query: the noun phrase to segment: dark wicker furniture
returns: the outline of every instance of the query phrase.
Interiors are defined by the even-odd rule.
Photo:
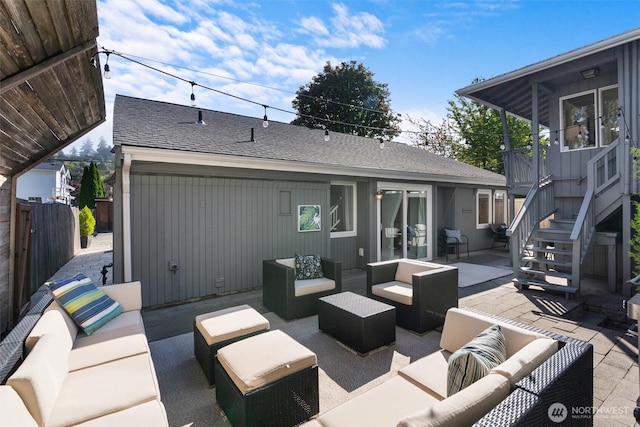
[[[394,343],[396,336],[395,331],[396,311],[393,306],[350,292],[343,292],[318,299],[318,319],[319,329],[332,336],[363,355],[379,347]]]
[[[266,308],[272,311],[287,321],[299,318],[308,317],[317,314],[317,308],[318,298],[332,294],[341,292],[341,277],[342,271],[341,262],[322,257],[321,262],[324,277],[334,280],[336,285],[334,289],[296,297],[294,285],[295,279],[295,270],[279,263],[275,260],[263,260],[263,303]]]
[[[449,308],[458,306],[458,268],[449,266],[443,266],[412,276],[412,304],[408,305],[374,295],[372,289],[373,285],[394,281],[399,260],[367,264],[367,297],[392,305],[396,308],[396,325],[421,334],[443,325],[446,313]]]
[[[536,426],[544,425],[593,426],[593,415],[591,411],[593,407],[593,346],[589,343],[564,336],[472,309],[466,309],[533,331],[549,336],[559,342],[560,350],[544,362],[529,375],[517,383],[514,391],[496,407],[477,422],[476,426],[490,427],[499,426]],[[554,403],[561,403],[567,409],[566,418],[562,423],[550,422],[549,409]]]
[[[263,329],[241,335],[209,345],[199,328],[196,327],[196,321],[193,322],[194,340],[194,350],[196,359],[199,363],[203,370],[210,386],[215,385],[215,371],[214,367],[215,361],[215,356],[220,348],[237,341],[262,333],[267,332],[269,329],[268,325]]]
[[[307,368],[243,395],[217,360],[215,366],[217,380],[216,389],[216,399],[218,404],[224,411],[231,424],[235,427],[254,426],[269,426],[280,427],[298,425],[319,413],[319,388],[318,365]]]

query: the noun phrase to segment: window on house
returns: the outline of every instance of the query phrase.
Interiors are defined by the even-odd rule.
[[[476,209],[477,217],[476,224],[477,228],[488,228],[492,217],[491,192],[490,190],[485,190],[481,189],[476,192]]]
[[[353,183],[332,183],[330,193],[330,223],[331,237],[337,237],[356,236],[356,185]]]
[[[563,150],[571,150],[592,147],[596,147],[596,114],[595,91],[586,92],[586,93],[560,98],[561,110],[562,146]]]
[[[616,84],[596,90],[560,98],[560,116],[562,144],[561,146],[563,151],[609,145],[619,137],[618,109],[618,88]]]
[[[619,106],[618,99],[618,90],[617,86],[600,88],[600,115],[601,137],[600,144],[603,146],[609,145],[618,138],[619,134],[618,111]]]

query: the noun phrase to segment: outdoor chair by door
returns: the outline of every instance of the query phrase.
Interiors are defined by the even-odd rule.
[[[493,250],[496,244],[502,244],[504,248],[508,248],[509,244],[509,237],[506,233],[507,228],[505,223],[501,224],[490,224],[490,228],[493,236],[493,240],[491,249]]]
[[[458,259],[460,258],[460,246],[466,247],[467,257],[469,257],[469,240],[467,235],[461,234],[460,230],[444,229],[445,239],[445,256],[448,261],[449,248],[454,249]]]

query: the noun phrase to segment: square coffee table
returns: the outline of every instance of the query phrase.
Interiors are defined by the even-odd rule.
[[[350,292],[344,292],[319,298],[318,303],[318,315],[319,329],[328,334],[355,350],[361,355],[365,355],[378,347],[394,343],[396,336],[396,307]]]

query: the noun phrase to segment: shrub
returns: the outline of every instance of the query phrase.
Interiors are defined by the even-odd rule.
[[[90,209],[86,206],[79,211],[79,216],[80,236],[86,236],[93,235],[96,223],[96,221]]]

